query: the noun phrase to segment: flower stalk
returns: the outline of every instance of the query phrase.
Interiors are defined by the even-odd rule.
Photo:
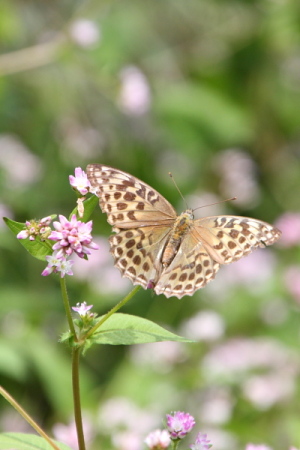
[[[87,339],[92,336],[103,323],[123,306],[140,290],[141,286],[136,286],[127,296],[116,305],[105,315],[104,315],[94,327],[92,327],[86,335],[86,339]]]
[[[86,450],[85,444],[83,426],[81,408],[80,390],[79,373],[79,369],[80,355],[81,349],[78,347],[74,347],[72,353],[72,381],[73,395],[74,413],[77,435],[78,442],[78,446],[79,450]]]
[[[74,336],[74,340],[77,342],[78,341],[78,337],[77,337],[73,321],[71,311],[70,304],[67,291],[65,278],[60,278],[60,282],[62,295],[64,306],[68,322],[71,334]]]
[[[60,450],[59,448],[52,440],[39,426],[29,415],[18,403],[1,385],[0,387],[0,393],[17,411],[38,434],[46,440],[51,447],[55,450]]]

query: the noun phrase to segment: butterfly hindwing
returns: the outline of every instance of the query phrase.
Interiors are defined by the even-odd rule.
[[[215,261],[221,264],[227,264],[237,260],[251,252],[255,247],[263,247],[267,245],[272,245],[280,236],[281,232],[266,222],[246,217],[236,216],[225,216],[213,216],[200,219],[194,221],[194,231],[203,244],[207,251]]]
[[[193,295],[195,291],[203,287],[215,277],[220,265],[214,261],[198,238],[197,234],[193,231],[185,236],[177,253],[170,265],[165,270],[162,274],[157,284],[154,289],[157,294],[163,293],[166,297],[175,296],[180,298],[186,295]]]
[[[116,234],[110,237],[111,252],[114,257],[116,267],[121,271],[122,275],[128,278],[135,284],[139,284],[146,288],[149,286],[149,282],[155,285],[161,274],[162,270],[161,259],[163,250],[170,231],[168,227],[154,227],[145,227],[129,230],[121,230]]]

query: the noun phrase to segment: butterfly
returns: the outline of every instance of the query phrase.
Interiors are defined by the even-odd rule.
[[[167,297],[175,296],[180,298],[186,295],[192,295],[214,278],[221,264],[231,263],[250,253],[253,248],[274,244],[280,236],[281,232],[270,224],[253,218],[225,215],[206,217],[194,220],[193,210],[188,209],[178,216],[172,205],[160,194],[146,183],[123,171],[105,165],[89,164],[86,169],[88,178],[92,186],[92,191],[99,197],[101,210],[107,214],[108,223],[113,226],[114,235],[109,238],[112,253],[116,266],[124,276],[130,279],[134,285],[140,285],[144,288],[153,288],[156,294],[163,294]]]

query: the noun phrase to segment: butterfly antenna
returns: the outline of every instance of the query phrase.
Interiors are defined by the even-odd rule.
[[[169,172],[169,175],[173,182],[176,188],[184,202],[188,210],[189,208],[189,207],[179,188],[171,172]]]
[[[193,209],[193,212],[198,209],[205,207],[207,207],[217,205],[225,202],[232,201],[236,200],[237,198],[238,197],[234,197],[227,199],[223,200],[213,203],[197,207],[198,208]]]

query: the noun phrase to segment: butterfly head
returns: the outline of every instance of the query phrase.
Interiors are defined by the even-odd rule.
[[[191,221],[193,221],[194,217],[193,211],[190,209],[188,209],[185,211],[179,216],[178,217],[175,223],[175,227],[174,228],[179,230],[180,234],[182,234],[186,232],[190,225]]]
[[[193,220],[194,218],[194,213],[192,209],[188,209],[184,211],[181,215],[181,217],[186,219],[189,220]]]

